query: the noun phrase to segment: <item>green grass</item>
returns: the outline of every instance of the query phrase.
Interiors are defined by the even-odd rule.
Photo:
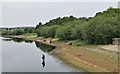
[[[38,34],[34,33],[26,33],[22,35],[29,36],[36,36]]]
[[[73,40],[75,41],[71,41],[73,45],[74,46],[78,46],[87,45],[87,42],[86,42],[82,40]]]

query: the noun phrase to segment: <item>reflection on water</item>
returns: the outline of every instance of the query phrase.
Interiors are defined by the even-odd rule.
[[[42,64],[43,68],[45,65],[45,55],[43,53],[42,58],[43,62],[42,60]]]
[[[29,40],[21,38],[13,38],[11,39],[15,42],[21,42],[32,43],[34,41],[30,40]]]
[[[56,48],[54,47],[56,46],[47,45],[40,42],[36,42],[35,40],[35,43],[36,47],[45,52],[51,51]],[[20,43],[22,42],[29,43],[33,43],[33,41],[31,40],[29,40],[21,38],[6,38],[1,40],[8,41],[12,41]]]
[[[8,39],[2,38],[2,45],[3,49],[2,54],[3,52],[2,57],[5,57],[2,60],[3,64],[2,62],[2,68],[3,72],[77,72],[75,71],[79,72],[81,71],[77,69],[69,66],[60,60],[61,59],[56,58],[48,53],[47,52],[52,50],[56,47],[47,45],[37,42],[29,41],[30,40],[18,39]]]
[[[8,41],[12,41],[20,43],[22,42],[29,43],[33,43],[33,41],[31,40],[29,40],[21,38],[4,38],[1,40]]]
[[[1,40],[5,41],[12,41],[12,39],[10,38],[6,38]]]
[[[44,44],[39,42],[35,42],[36,46],[37,47],[43,51],[46,52],[51,51],[56,48],[54,47],[56,46],[52,46]]]
[[[31,40],[25,40],[26,43],[33,43],[33,41]]]
[[[53,51],[51,50],[55,49],[55,46],[52,46],[44,44],[39,42],[35,42],[36,47],[38,48],[44,52]],[[12,41],[20,43],[22,42],[29,43],[33,43],[33,41],[31,40],[29,40],[21,38],[6,38],[1,40],[8,41]],[[42,67],[45,67],[45,56],[46,55],[42,54]]]
[[[17,38],[13,38],[11,39],[15,42],[24,42],[24,39],[20,38],[19,39]]]

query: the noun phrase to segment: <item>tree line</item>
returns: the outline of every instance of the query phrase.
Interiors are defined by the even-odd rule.
[[[119,18],[120,9],[118,8],[111,8],[111,7],[105,11],[96,13],[97,14],[93,17],[86,18],[86,17],[79,18],[73,17],[74,16],[59,18],[61,17],[51,20],[48,22],[44,24],[41,23],[36,26],[36,32],[38,36],[49,37],[55,38],[59,38],[61,40],[81,40],[85,41],[89,44],[108,44],[112,43],[112,39],[115,38],[119,38],[120,36],[120,16]]]
[[[119,17],[120,9],[118,8],[111,8],[110,6],[110,8],[102,12],[98,12],[94,17],[83,17],[77,18],[73,16],[72,15],[68,17],[69,16],[63,17],[64,18],[59,17],[55,19],[49,20],[51,21],[44,23],[46,24],[42,24],[40,21],[39,24],[37,24],[35,28],[30,28],[18,29],[6,30],[2,31],[2,35],[21,35],[25,33],[36,33],[38,37],[43,37],[47,38],[50,37],[55,38],[59,38],[59,40],[68,41],[75,40],[79,40],[84,41],[89,44],[108,44],[112,43],[112,39],[115,38],[120,38],[120,15]]]
[[[34,33],[34,27],[20,27],[18,28],[2,28],[0,29],[1,33],[1,35],[21,35],[27,33]]]

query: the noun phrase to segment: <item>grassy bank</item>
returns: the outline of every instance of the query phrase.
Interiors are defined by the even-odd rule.
[[[77,43],[72,45],[69,45],[69,42],[58,41],[58,39],[45,38],[41,37],[37,37],[37,35],[35,34],[25,34],[23,35],[16,36],[12,36],[10,37],[18,38],[22,38],[35,41],[50,45],[56,46],[56,50],[55,50],[51,52],[50,53],[56,56],[69,64],[70,64],[76,67],[81,69],[81,68],[89,72],[118,72],[118,66],[117,68],[118,62],[118,58],[116,57],[118,57],[116,52],[110,52],[103,50],[98,46],[100,45],[86,45],[78,43],[80,44],[79,47]],[[49,41],[51,40],[52,42],[50,43]]]

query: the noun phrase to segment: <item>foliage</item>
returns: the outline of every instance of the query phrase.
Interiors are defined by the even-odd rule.
[[[115,38],[120,38],[120,15],[119,17],[120,9],[118,8],[111,8],[110,6],[110,8],[102,12],[98,12],[94,17],[87,17],[89,18],[83,17],[77,18],[72,16],[68,16],[64,17],[63,18],[59,17],[55,19],[49,20],[51,21],[44,23],[46,24],[42,24],[40,21],[39,24],[34,28],[36,29],[31,28],[17,29],[7,29],[2,31],[2,35],[18,35],[26,33],[34,33],[34,31],[37,35],[38,36],[47,37],[45,38],[49,37],[53,37],[52,38],[56,37],[60,39],[61,40],[76,40],[86,42],[90,44],[108,44],[112,43],[112,39]],[[80,44],[79,42],[76,43]]]
[[[59,39],[64,40],[69,40],[78,39],[82,39],[81,36],[81,31],[82,27],[81,29],[83,22],[84,24],[87,20],[85,18],[81,18],[76,20],[75,20],[68,23],[64,24],[65,25],[61,27],[57,30],[56,35]]]
[[[69,26],[65,26],[58,28],[56,32],[56,36],[62,40],[70,40],[71,38],[71,28],[73,27]]]
[[[39,24],[35,27],[35,31],[36,30],[42,26],[42,23],[40,21]]]
[[[81,35],[82,37],[81,28],[77,26],[78,27],[73,28],[71,34],[71,38],[74,39],[82,39]]]
[[[58,25],[53,25],[55,26],[43,26],[36,30],[36,32],[38,36],[42,36],[47,38],[48,37],[53,37],[51,38],[55,37],[55,34],[58,27]]]
[[[26,32],[22,29],[16,29],[9,32],[11,32],[14,34],[10,34],[13,35],[21,35],[25,33]]]
[[[77,19],[78,18],[74,17],[72,15],[68,17],[62,17],[64,18],[59,17],[55,19],[53,19],[43,25],[50,25],[48,26],[53,25],[64,25],[64,24]]]
[[[34,33],[34,28],[30,27],[25,27],[27,28],[24,28],[25,33]]]
[[[0,35],[13,35],[13,31],[9,30],[2,30],[2,34]]]
[[[112,38],[120,37],[120,27],[117,26],[119,26],[118,22],[117,18],[118,20],[118,16],[114,17],[103,17],[99,16],[93,19],[87,23],[86,27],[85,27],[82,35],[85,41],[86,40],[88,43],[93,44],[107,44],[112,43]]]
[[[38,26],[42,28],[39,28],[37,32],[38,36],[51,37],[55,37],[55,36],[61,40],[80,40],[88,42],[90,44],[107,44],[112,43],[112,38],[119,37],[120,37],[120,20],[117,19],[120,19],[120,17],[118,17],[120,10],[119,8],[111,8],[111,7],[105,11],[96,13],[97,14],[93,17],[89,17],[89,18],[84,17],[76,18],[72,16],[66,17],[62,17],[64,18],[59,17],[55,19],[53,19],[43,25]],[[62,25],[58,27],[54,30],[55,29],[52,29],[53,25]]]
[[[34,33],[34,27],[16,27],[14,28],[1,28],[0,31],[2,32],[1,35],[20,35],[28,33]]]

